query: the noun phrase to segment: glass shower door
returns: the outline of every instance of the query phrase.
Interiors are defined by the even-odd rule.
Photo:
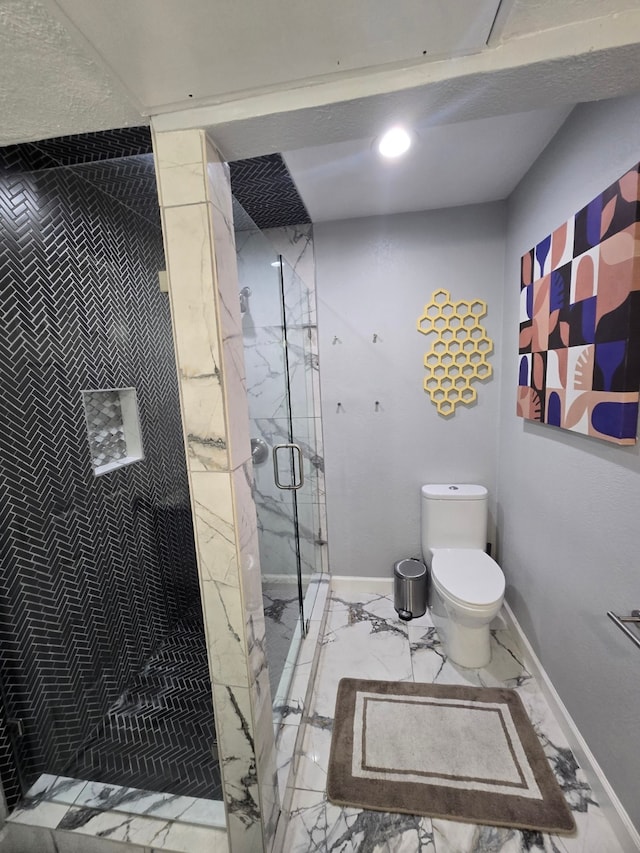
[[[287,315],[290,306],[301,299],[299,280],[276,253],[264,235],[234,206],[236,225],[243,224],[236,232],[236,238],[250,425],[253,452],[254,492],[257,513],[268,663],[274,709],[283,704],[304,627],[302,571],[304,551],[299,532],[301,511],[297,496],[304,490],[305,466],[297,433],[297,414],[308,410],[307,391],[304,381],[305,353],[301,329],[288,326]]]
[[[301,486],[293,495],[294,500],[300,559],[300,594],[305,604],[305,619],[309,616],[308,590],[310,578],[318,571],[320,526],[317,496],[318,459],[315,452],[316,444],[315,430],[316,426],[313,409],[312,366],[311,337],[316,325],[310,323],[310,311],[308,290],[293,268],[282,257],[280,266],[284,324],[283,332],[287,363],[287,373],[289,390],[291,439],[301,450],[301,455],[304,461],[304,477]]]

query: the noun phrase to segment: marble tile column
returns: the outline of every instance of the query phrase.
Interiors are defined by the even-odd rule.
[[[279,809],[270,692],[265,655],[264,626],[255,506],[253,501],[249,426],[229,171],[203,130],[154,133],[154,145],[167,263],[183,425],[201,589],[231,853],[256,853],[270,849]]]

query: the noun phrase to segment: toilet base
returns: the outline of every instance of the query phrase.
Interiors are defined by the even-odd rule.
[[[491,659],[490,633],[488,624],[477,628],[471,628],[450,622],[448,656],[456,664],[463,667],[476,669],[487,666]]]
[[[438,593],[433,589],[430,602],[432,618],[446,655],[449,661],[461,667],[477,669],[487,666],[491,659],[490,626],[489,622],[473,627],[461,624],[457,620],[452,619]]]

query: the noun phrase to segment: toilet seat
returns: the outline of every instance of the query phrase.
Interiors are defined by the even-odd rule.
[[[505,589],[505,580],[504,575],[498,564],[483,551],[472,549],[434,549],[431,567],[431,575],[432,581],[438,590],[454,602],[466,607],[485,608],[502,601]]]

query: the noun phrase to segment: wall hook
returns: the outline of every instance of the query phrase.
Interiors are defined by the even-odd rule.
[[[378,342],[379,338],[378,334],[374,332],[372,341],[374,344]]]
[[[336,411],[337,413],[341,413],[343,410],[341,402],[338,402],[337,405]]]
[[[332,343],[333,345],[340,344],[343,342],[336,336],[334,336]]]
[[[374,409],[376,412],[380,410],[380,403],[379,401],[375,401],[375,407]]]

